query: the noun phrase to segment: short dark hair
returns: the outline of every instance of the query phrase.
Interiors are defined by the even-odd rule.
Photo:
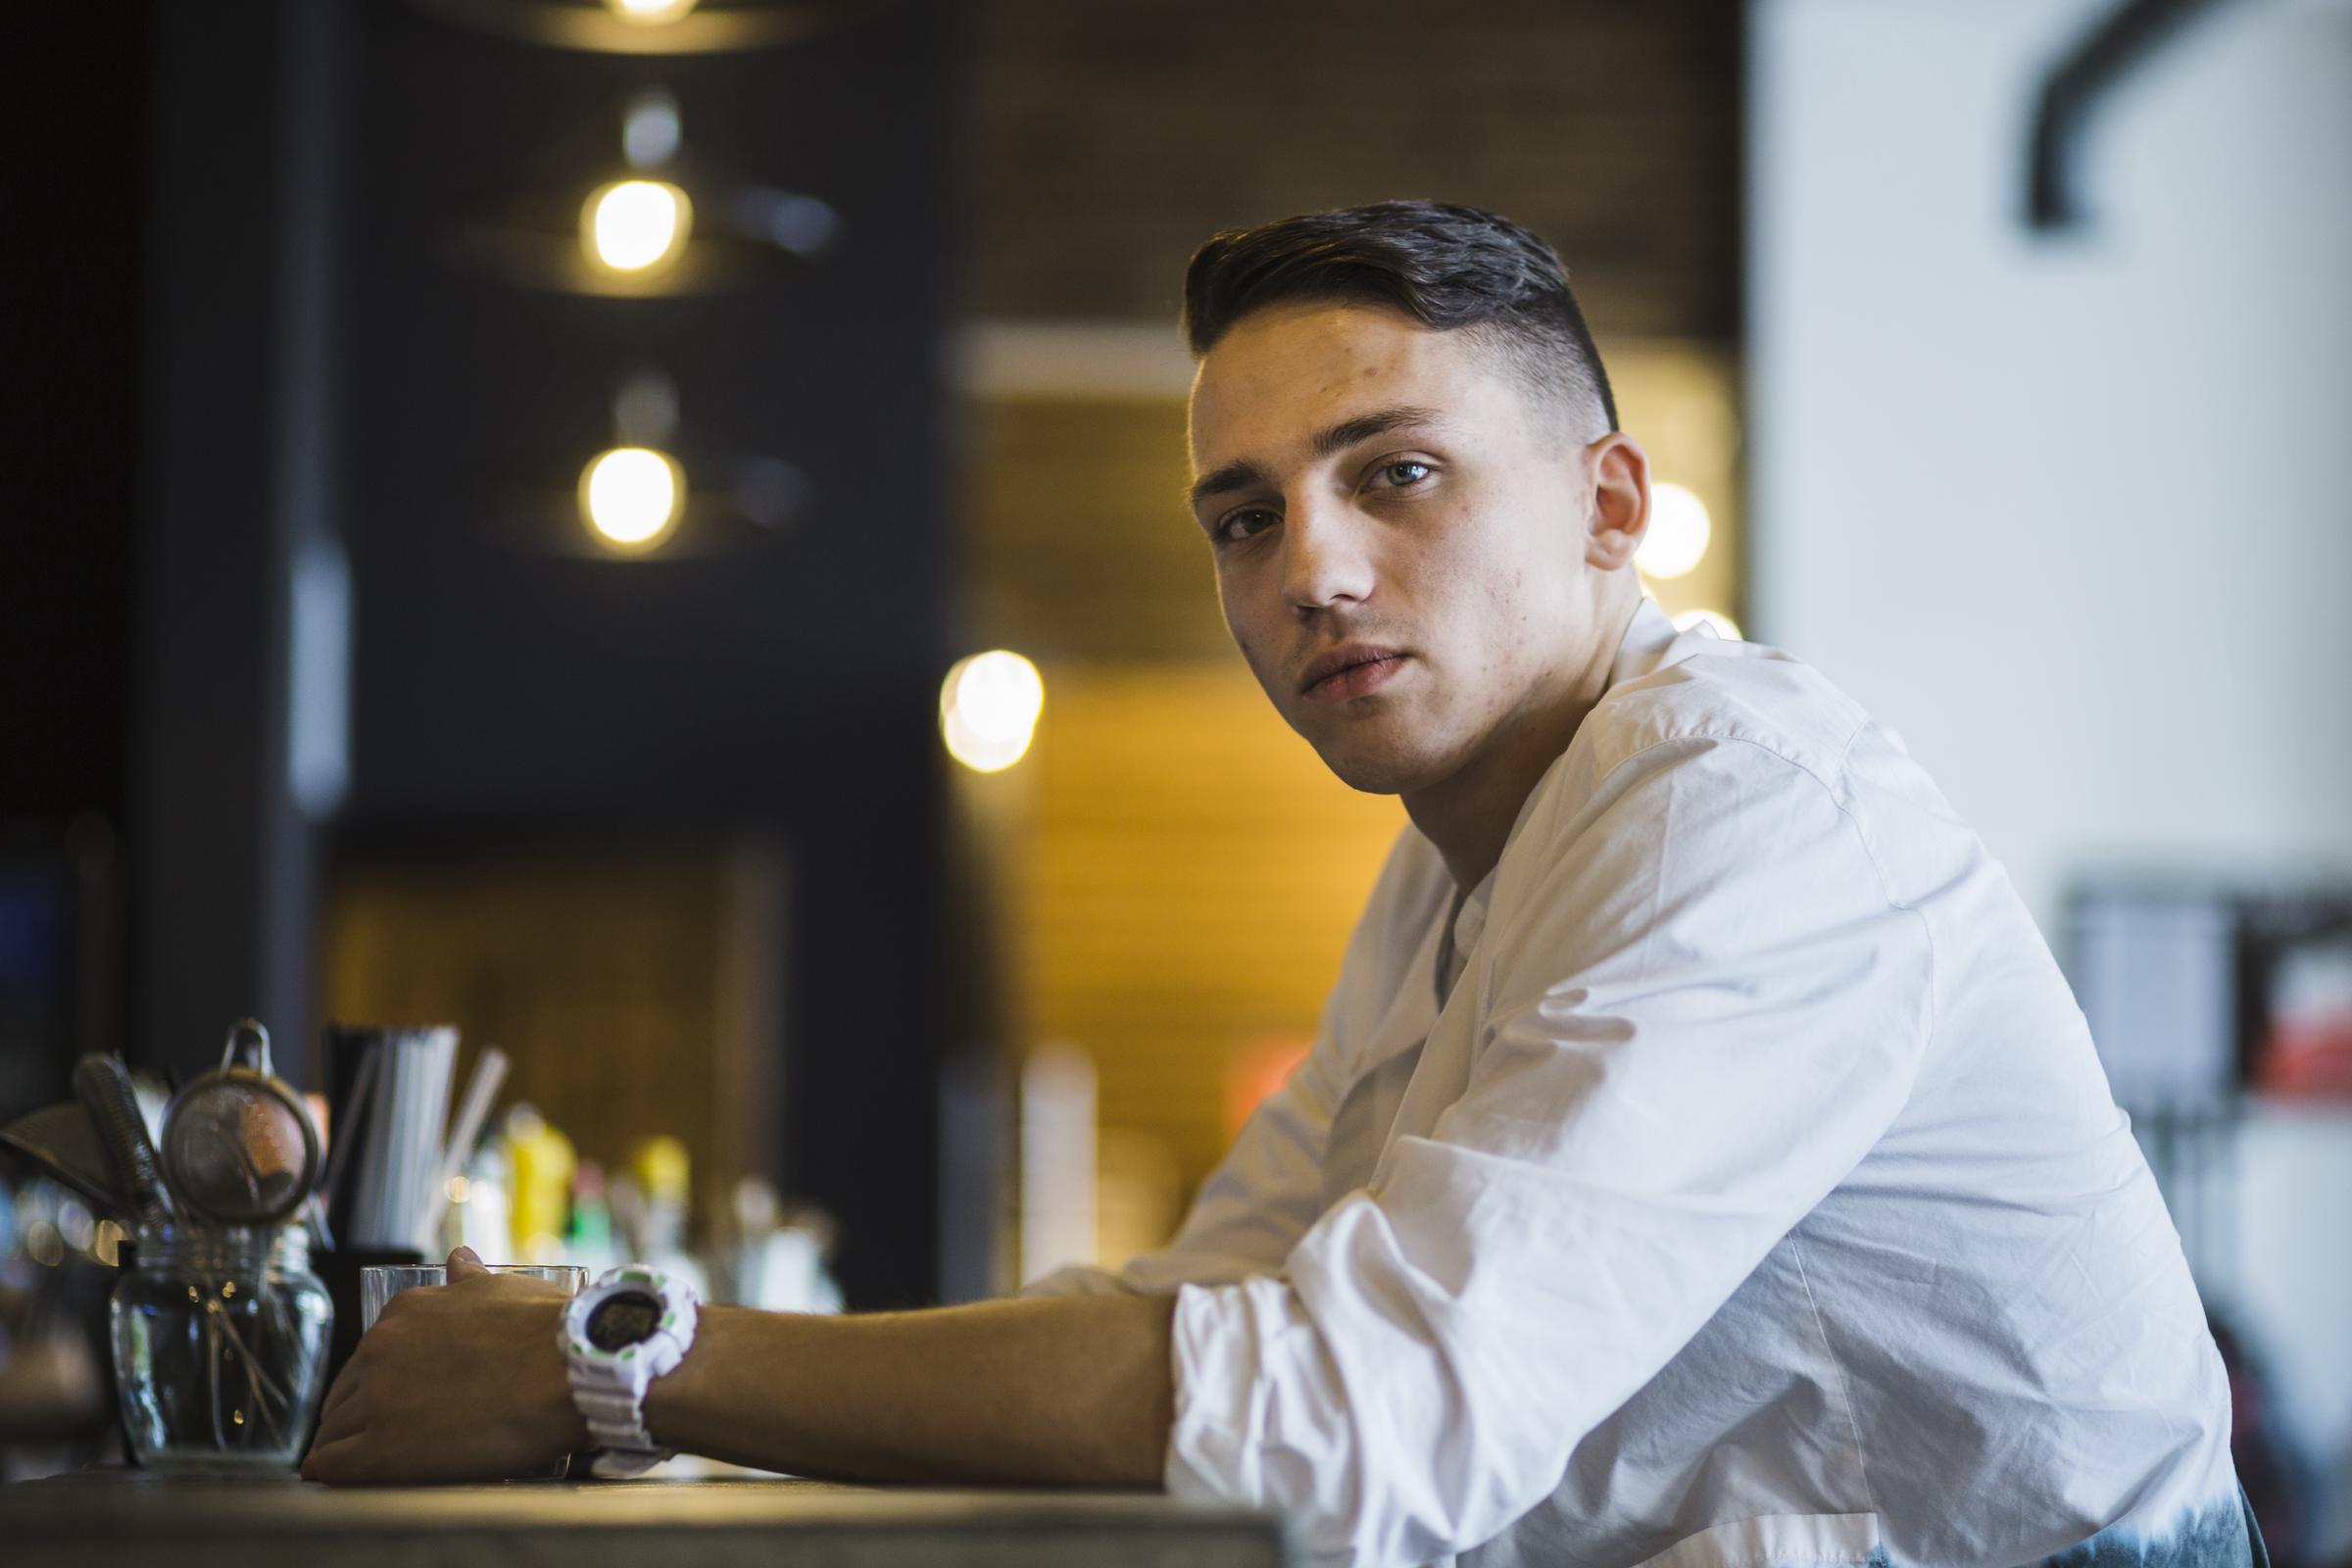
[[[1305,215],[1211,236],[1192,257],[1185,281],[1184,329],[1195,356],[1205,355],[1245,315],[1279,302],[1315,298],[1391,306],[1435,330],[1474,329],[1493,339],[1530,388],[1580,412],[1597,409],[1610,432],[1619,424],[1609,381],[1556,251],[1530,230],[1498,215],[1471,207],[1419,201],[1394,201]]]

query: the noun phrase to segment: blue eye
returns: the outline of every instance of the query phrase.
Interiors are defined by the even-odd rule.
[[[1382,466],[1378,472],[1379,478],[1392,488],[1399,488],[1418,483],[1432,472],[1431,465],[1413,460],[1399,460]]]

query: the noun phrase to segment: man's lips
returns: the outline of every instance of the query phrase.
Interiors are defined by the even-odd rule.
[[[1309,662],[1301,676],[1300,692],[1312,702],[1342,702],[1377,689],[1395,675],[1408,656],[1397,650],[1366,644],[1348,644],[1327,652]]]

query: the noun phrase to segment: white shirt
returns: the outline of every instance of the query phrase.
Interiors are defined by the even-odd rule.
[[[2059,971],[2006,876],[1892,736],[1808,666],[1775,650],[1674,629],[1646,601],[1628,630],[1606,694],[1528,798],[1494,871],[1460,904],[1444,1005],[1436,968],[1456,892],[1434,846],[1410,827],[1397,840],[1349,947],[1311,1056],[1248,1124],[1170,1245],[1110,1276],[1060,1275],[1032,1288],[1173,1292],[1177,1408],[1165,1474],[1171,1492],[1279,1507],[1295,1516],[1317,1562],[1728,1565],[2028,1564],[2090,1540],[2146,1564],[2246,1562],[2226,1380],[2175,1233]]]

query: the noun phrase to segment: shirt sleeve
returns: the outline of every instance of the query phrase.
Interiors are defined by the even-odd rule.
[[[1166,1474],[1171,1491],[1280,1507],[1298,1518],[1319,1560],[1412,1563],[1469,1548],[1496,1535],[1555,1489],[1576,1445],[1672,1358],[1793,1225],[1862,1159],[1905,1102],[1932,1023],[1933,955],[1922,918],[1888,900],[1859,826],[1828,784],[1751,742],[1701,738],[1658,743],[1618,766],[1572,815],[1524,823],[1538,861],[1522,893],[1498,901],[1468,982],[1481,986],[1477,1048],[1460,1063],[1427,1062],[1446,1109],[1405,1123],[1431,1129],[1392,1143],[1367,1188],[1343,1198],[1302,1236],[1279,1277],[1181,1290],[1174,1326],[1178,1404]]]

